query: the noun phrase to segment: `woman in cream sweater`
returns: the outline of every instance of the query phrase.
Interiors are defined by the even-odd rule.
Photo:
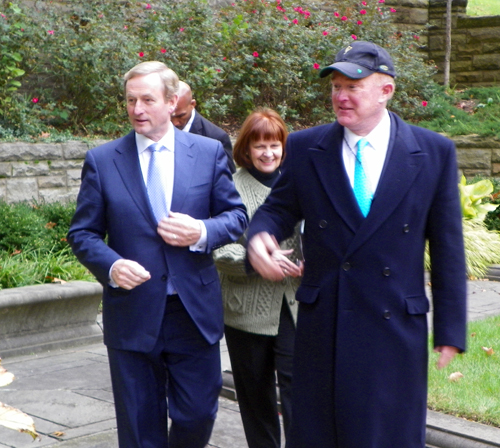
[[[216,251],[214,255],[221,279],[224,307],[225,334],[240,411],[249,448],[279,448],[281,435],[276,390],[276,376],[278,382],[285,434],[288,428],[291,414],[290,391],[297,305],[295,301],[295,292],[300,282],[298,278],[287,277],[281,282],[271,282],[255,274],[246,274],[244,236],[236,243],[227,245]],[[280,167],[283,159],[287,132],[285,124],[279,115],[271,109],[258,109],[245,120],[234,147],[234,161],[241,167],[234,175],[234,182],[251,217],[267,197],[274,182],[280,174]],[[281,257],[285,268],[301,259],[298,228],[294,236],[280,244],[283,251],[275,256]]]

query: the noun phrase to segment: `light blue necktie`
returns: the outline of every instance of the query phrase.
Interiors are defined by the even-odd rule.
[[[151,151],[151,156],[148,168],[147,189],[150,202],[155,216],[158,222],[164,217],[168,216],[168,211],[166,202],[165,193],[160,166],[160,151],[165,148],[157,143],[155,143],[146,148]]]
[[[368,216],[372,200],[372,195],[368,178],[363,167],[363,159],[368,143],[367,139],[361,138],[357,144],[358,148],[356,158],[354,176],[354,194],[357,200],[359,206],[364,217]]]

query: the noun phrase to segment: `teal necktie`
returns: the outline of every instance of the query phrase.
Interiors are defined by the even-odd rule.
[[[157,221],[158,222],[164,217],[168,215],[164,186],[163,187],[159,156],[161,150],[165,148],[157,143],[154,143],[147,148],[151,151],[151,156],[148,168],[147,189],[150,202]]]
[[[363,160],[368,143],[368,142],[365,138],[361,138],[357,144],[358,148],[356,158],[354,176],[354,194],[357,200],[359,206],[364,217],[368,216],[372,200],[372,194],[367,176],[363,167]]]

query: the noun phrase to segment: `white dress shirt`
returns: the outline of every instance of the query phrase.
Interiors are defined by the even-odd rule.
[[[369,142],[363,155],[363,168],[368,179],[372,194],[374,194],[377,188],[385,161],[387,153],[390,137],[390,117],[388,111],[386,110],[383,117],[376,127],[364,138]],[[354,176],[357,148],[357,143],[362,138],[345,127],[343,144],[342,148],[344,165],[352,187],[354,186]]]

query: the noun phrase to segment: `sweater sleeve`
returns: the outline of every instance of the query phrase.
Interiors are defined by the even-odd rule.
[[[245,269],[245,264],[246,250],[244,246],[238,243],[231,243],[233,244],[228,244],[214,251],[214,259],[217,269],[222,273],[233,276],[242,276],[246,277],[248,275]]]

